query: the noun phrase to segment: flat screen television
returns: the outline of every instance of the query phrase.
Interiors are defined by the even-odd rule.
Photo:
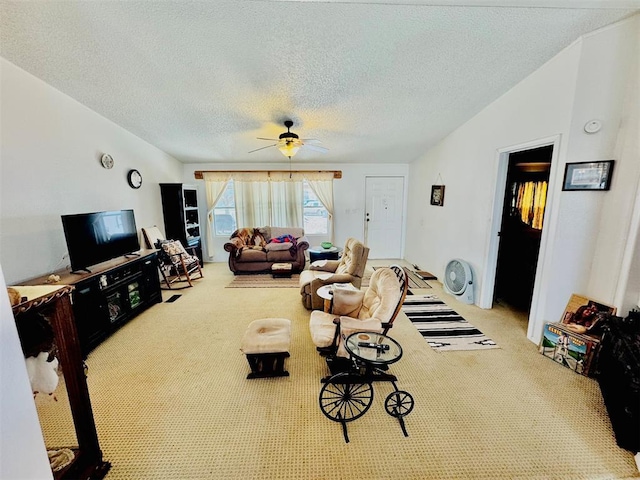
[[[61,216],[65,236],[71,265],[71,271],[88,271],[88,267],[111,259],[138,251],[140,247],[133,209],[68,215]]]

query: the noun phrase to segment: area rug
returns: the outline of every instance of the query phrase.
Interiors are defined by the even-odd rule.
[[[499,348],[496,343],[467,321],[463,317],[453,310],[435,295],[412,295],[406,297],[402,310],[432,348],[437,351],[472,350],[492,349]]]
[[[299,288],[299,274],[292,274],[291,278],[275,278],[270,274],[244,274],[242,275],[236,275],[231,282],[226,288]]]
[[[404,269],[407,275],[408,280],[409,284],[409,288],[421,288],[428,289],[432,288],[428,283],[421,278],[413,271],[405,267]],[[380,268],[387,268],[385,267],[373,267],[374,271]]]

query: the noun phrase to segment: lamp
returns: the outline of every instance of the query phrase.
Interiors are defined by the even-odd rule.
[[[301,146],[292,140],[287,140],[281,143],[278,148],[285,156],[290,158],[294,156],[298,151]]]

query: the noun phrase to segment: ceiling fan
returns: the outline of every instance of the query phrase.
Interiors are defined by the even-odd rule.
[[[258,140],[267,140],[277,142],[272,145],[270,145],[253,150],[247,153],[252,153],[266,148],[277,147],[286,157],[290,158],[294,156],[301,148],[322,153],[326,153],[328,149],[317,145],[321,141],[314,139],[300,139],[298,135],[290,131],[290,129],[293,125],[293,121],[287,119],[284,124],[288,131],[280,134],[278,139],[271,139],[258,137]]]

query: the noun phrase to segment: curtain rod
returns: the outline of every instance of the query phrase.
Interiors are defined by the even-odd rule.
[[[211,172],[212,173],[332,173],[334,179],[342,179],[342,171],[338,170],[269,170],[203,170],[196,170],[194,173],[195,179],[203,179],[203,174]]]

